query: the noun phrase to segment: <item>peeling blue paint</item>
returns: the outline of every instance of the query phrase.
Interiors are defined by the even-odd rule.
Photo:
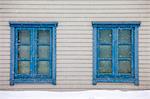
[[[132,21],[134,22],[92,22],[93,30],[93,85],[95,85],[100,82],[113,83],[135,83],[133,84],[137,85],[139,84],[138,69],[138,27],[140,26],[140,22]],[[131,53],[132,51],[131,58],[131,62],[132,60],[131,67],[131,73],[127,74],[129,73],[119,74],[118,71],[118,36],[118,30],[120,29],[124,29],[122,30],[128,29],[132,31],[132,36],[131,34],[132,39],[131,44],[121,44],[124,45],[130,45],[132,46]],[[112,59],[107,59],[109,58],[104,59],[100,59],[103,60],[112,60],[112,73],[101,73],[97,71],[100,69],[98,63],[100,60],[98,57],[98,55],[100,55],[98,51],[98,46],[105,45],[111,45],[109,44],[99,44],[102,43],[98,41],[98,31],[101,30],[112,30]],[[121,60],[128,60],[128,58],[121,58]]]
[[[13,85],[17,83],[50,83],[54,85],[56,85],[56,28],[58,23],[56,22],[10,22],[11,32],[11,54],[10,79],[10,85]],[[50,34],[50,44],[48,45],[42,45],[45,46],[50,46],[50,59],[37,59],[37,30],[48,30]],[[17,56],[18,50],[18,32],[16,31],[20,30],[24,30],[22,29],[29,30],[30,32],[30,60],[28,59],[18,59],[18,54]],[[37,71],[37,62],[39,61],[49,61],[50,66],[49,73],[50,74],[38,74]],[[30,72],[29,74],[19,73],[18,72],[18,61],[29,61],[30,63]],[[25,45],[27,44],[23,44],[21,45]]]

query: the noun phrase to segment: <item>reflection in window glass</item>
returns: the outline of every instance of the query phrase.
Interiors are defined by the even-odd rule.
[[[126,58],[131,57],[131,47],[127,45],[120,45],[119,48],[119,57],[128,57]]]
[[[99,50],[100,52],[100,56],[99,54],[100,58],[111,58],[112,54],[111,46],[105,45],[101,45]]]
[[[119,61],[119,73],[131,73],[131,65],[130,61]]]
[[[99,37],[100,43],[111,43],[112,41],[112,31],[110,30],[99,30]]]
[[[30,59],[30,46],[19,46],[18,49],[18,58],[23,59]]]
[[[112,71],[112,65],[111,61],[100,61],[100,73],[111,73]]]
[[[48,30],[40,30],[36,31],[38,32],[38,43],[41,44],[49,44],[50,40],[50,31]]]
[[[30,62],[28,61],[19,61],[18,64],[18,73],[21,74],[29,74],[30,72]]]
[[[118,39],[119,43],[126,44],[130,44],[131,42],[131,30],[121,29],[123,30],[119,30],[118,37],[119,35],[119,41]]]
[[[38,73],[41,74],[49,74],[50,69],[49,71],[49,69],[50,65],[48,61],[39,61],[38,64]]]
[[[23,44],[30,44],[30,31],[28,30],[18,30],[18,42],[19,42]]]
[[[38,57],[41,59],[49,59],[50,57],[50,51],[49,46],[38,46]]]

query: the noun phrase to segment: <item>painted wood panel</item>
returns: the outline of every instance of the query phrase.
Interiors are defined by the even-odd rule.
[[[150,1],[148,0],[88,0],[0,0],[0,89],[5,90],[35,90],[68,91],[86,90],[95,89],[110,89],[131,90],[150,89],[150,61],[149,63],[150,55],[150,20]],[[58,21],[57,36],[57,79],[56,81],[57,85],[44,84],[40,85],[36,84],[21,84],[13,86],[9,86],[10,64],[10,45],[11,41],[10,32],[9,21],[40,21],[44,22],[49,21]],[[140,86],[135,86],[134,84],[122,83],[100,83],[96,85],[92,85],[92,28],[91,21],[141,21],[141,25],[139,31],[139,72]]]

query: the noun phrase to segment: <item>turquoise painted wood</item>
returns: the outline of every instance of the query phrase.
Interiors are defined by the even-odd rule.
[[[56,32],[57,22],[46,22],[48,23],[42,22],[10,22],[11,30],[11,37],[12,41],[11,46],[11,58],[10,77],[10,85],[13,85],[17,83],[49,83],[56,84],[56,38]]]
[[[139,81],[138,78],[138,32],[138,27],[140,26],[140,22],[92,22],[93,28],[93,83],[94,85],[98,83],[99,82],[120,83],[133,83],[137,86]]]

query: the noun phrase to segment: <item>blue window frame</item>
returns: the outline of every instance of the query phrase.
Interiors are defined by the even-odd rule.
[[[16,83],[51,83],[55,85],[56,83],[56,32],[57,22],[10,22],[11,32],[11,57],[10,76],[10,85],[14,85]]]
[[[93,28],[93,83],[94,85],[98,83],[98,82],[117,83],[133,83],[136,85],[140,84],[139,83],[138,74],[138,27],[140,26],[140,22],[92,22]]]

